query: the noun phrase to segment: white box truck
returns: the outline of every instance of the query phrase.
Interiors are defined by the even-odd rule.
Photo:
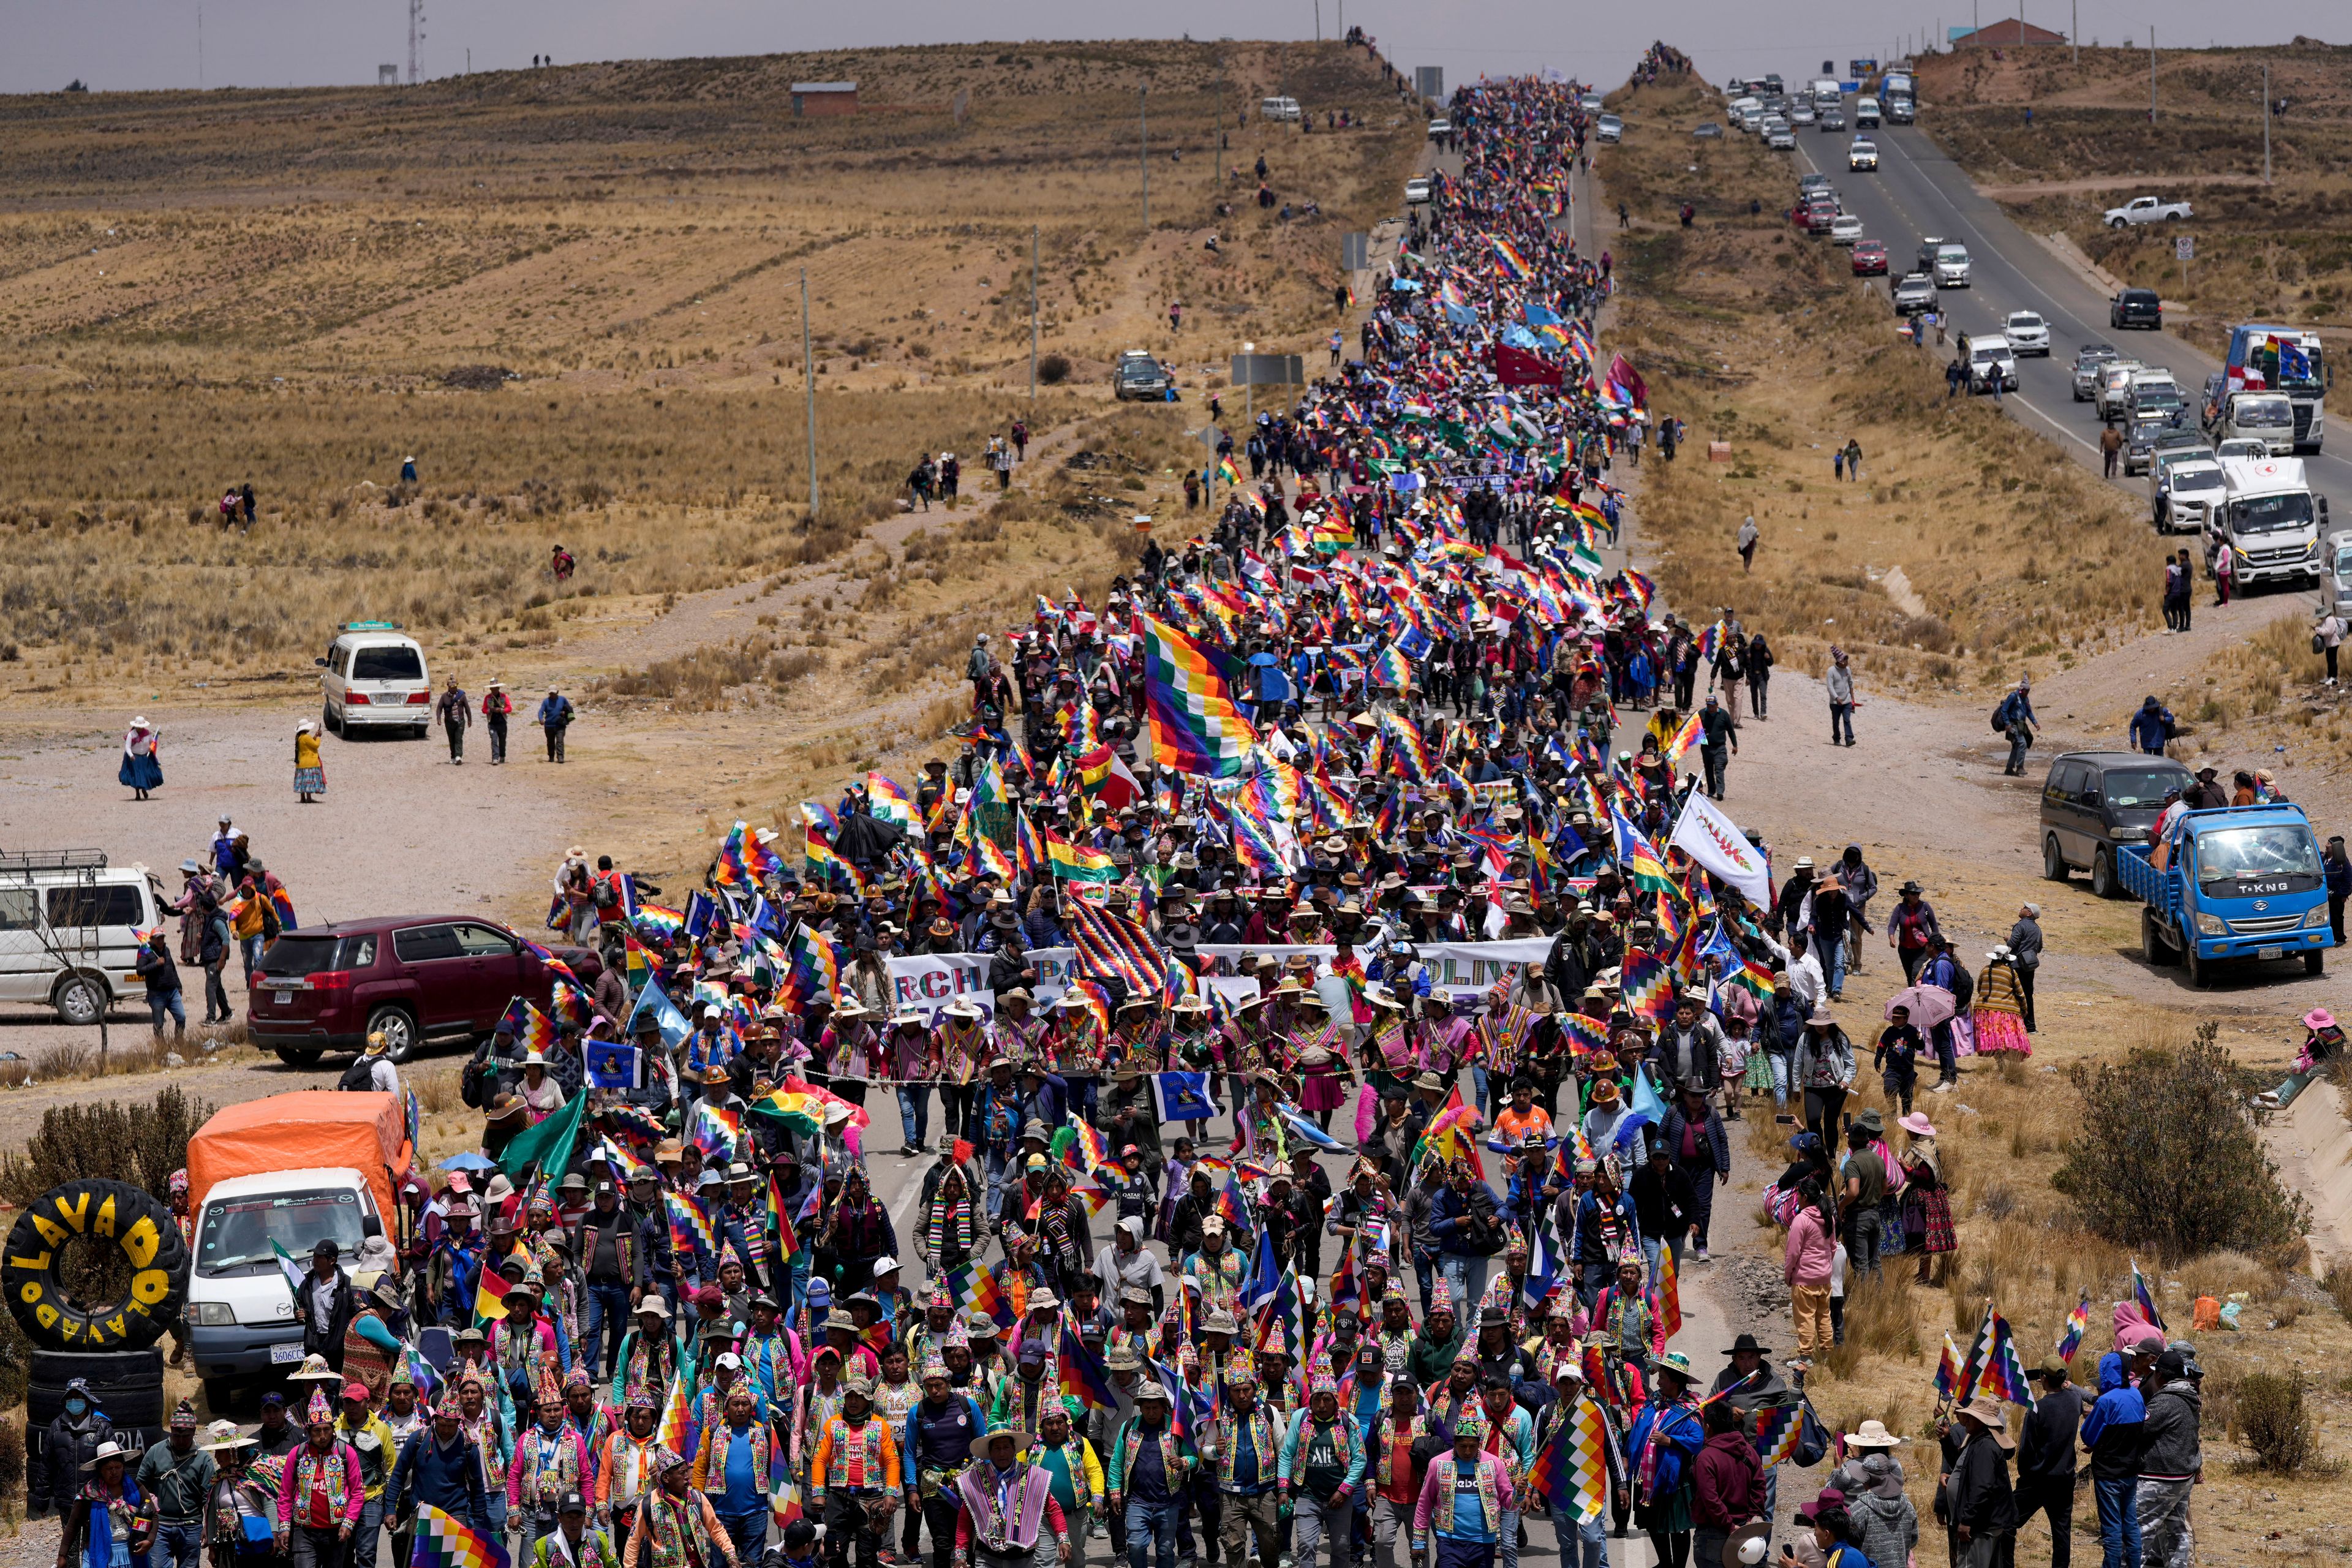
[[[2327,521],[2327,502],[2311,489],[2303,459],[2292,458],[2224,459],[2222,505],[2209,510],[2206,526],[2206,552],[2209,570],[2223,550],[2231,552],[2234,584],[2242,590],[2263,583],[2300,583],[2318,585],[2326,573],[2319,542]]]

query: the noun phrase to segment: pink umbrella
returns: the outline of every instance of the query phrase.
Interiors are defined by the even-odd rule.
[[[1950,991],[1940,986],[1916,984],[1901,991],[1888,1000],[1885,1016],[1891,1021],[1895,1007],[1907,1008],[1911,1026],[1924,1029],[1931,1027],[1953,1018],[1957,1010],[1956,999]]]

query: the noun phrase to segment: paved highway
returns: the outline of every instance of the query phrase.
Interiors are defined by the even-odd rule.
[[[2168,333],[2110,330],[2106,298],[2087,279],[1976,190],[1963,171],[1916,126],[1886,126],[1868,133],[1881,153],[1877,174],[1851,172],[1845,155],[1854,132],[1822,133],[1808,126],[1797,128],[1796,174],[1817,171],[1829,174],[1847,211],[1863,218],[1865,237],[1885,242],[1893,279],[1909,270],[1920,239],[1930,235],[1966,245],[1971,256],[1971,288],[1940,291],[1937,300],[1954,333],[1996,331],[2011,310],[2032,309],[2050,323],[2051,355],[2020,360],[2020,388],[2003,400],[2011,415],[2053,437],[2093,469],[2099,468],[2098,421],[2090,405],[2073,402],[2071,362],[2077,346],[2108,342],[2127,356],[2169,369],[2193,405],[2220,362]],[[2352,495],[2352,461],[2339,446],[2306,458],[2312,484],[2332,499]],[[2118,481],[2145,506],[2146,479],[2137,477]]]

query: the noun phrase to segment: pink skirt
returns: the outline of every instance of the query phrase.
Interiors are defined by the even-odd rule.
[[[1343,1086],[1335,1069],[1329,1066],[1303,1069],[1299,1101],[1302,1110],[1316,1112],[1341,1109],[1344,1104]]]
[[[1972,1013],[1976,1052],[1982,1056],[2013,1055],[2021,1058],[2030,1057],[2032,1049],[2029,1037],[2018,1015],[2001,1010],[1979,1009]]]

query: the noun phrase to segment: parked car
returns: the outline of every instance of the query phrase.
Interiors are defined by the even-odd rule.
[[[1164,401],[1172,384],[1169,373],[1147,352],[1139,349],[1123,352],[1115,366],[1113,374],[1115,400]]]
[[[1766,128],[1764,133],[1767,148],[1775,151],[1792,151],[1796,145],[1792,129],[1784,121]]]
[[[2038,313],[2029,310],[2011,311],[2004,323],[2002,333],[2019,356],[2036,355],[2047,358],[2050,353],[2049,330],[2045,321]]]
[[[2118,359],[2101,368],[2094,394],[2095,411],[2103,423],[2112,423],[2127,406],[2134,378],[2147,368],[2137,360]]]
[[[2146,842],[2161,811],[2168,790],[2188,790],[2195,781],[2186,766],[2164,757],[2135,752],[2067,752],[2053,760],[2043,791],[2040,816],[2045,878],[2063,881],[2074,869],[2088,869],[2095,896],[2110,899],[2120,895],[2115,858],[2118,844]]]
[[[572,969],[584,988],[592,986],[602,967],[594,952],[577,948],[547,949],[529,942],[500,922],[476,916],[369,917],[288,931],[271,943],[256,969],[248,1031],[256,1044],[298,1068],[312,1066],[324,1052],[360,1049],[371,1033],[384,1033],[394,1061],[405,1061],[428,1039],[474,1039],[489,1033],[515,997],[546,1009],[553,972],[542,953],[551,953]]]
[[[1878,152],[1874,142],[1867,139],[1858,137],[1851,144],[1849,150],[1849,169],[1857,172],[1875,172],[1878,167]]]
[[[2160,298],[2156,291],[2145,289],[2125,289],[2112,297],[2110,306],[2110,324],[2112,329],[2140,328],[2160,331],[2162,324]]]
[[[1404,186],[1404,200],[1407,205],[1422,205],[1432,200],[1432,183],[1427,177],[1415,177],[1406,180]]]
[[[1925,274],[1915,271],[1905,276],[1894,285],[1891,294],[1895,312],[1903,315],[1916,315],[1933,308],[1935,301],[1935,289]]]
[[[1799,176],[1798,186],[1801,197],[1810,197],[1815,191],[1827,192],[1832,191],[1832,181],[1827,174],[1819,172],[1810,172]]]
[[[2352,619],[2352,530],[2329,534],[2326,546],[2329,565],[2328,594],[2333,614]]]
[[[2185,220],[2193,216],[2190,204],[2185,201],[2166,202],[2155,197],[2138,197],[2131,200],[2125,206],[2107,210],[2103,215],[2103,220],[2113,229],[2143,224]]]
[[[1817,198],[1807,205],[1804,216],[1804,226],[1809,233],[1817,237],[1829,234],[1840,216],[1836,204],[1831,200]]]
[[[347,622],[332,639],[325,655],[313,661],[322,672],[323,727],[350,738],[355,729],[396,728],[415,739],[423,739],[430,729],[432,694],[424,650],[415,640],[403,634],[396,623],[383,621]]]
[[[2224,473],[2210,450],[2200,446],[2158,452],[2148,468],[2152,523],[2158,533],[2179,531],[2202,533],[2210,513],[2223,500]]]
[[[1440,140],[1452,134],[1453,129],[1449,120],[1443,118],[1430,120],[1427,133],[1431,140]]]
[[[2078,350],[2072,366],[2073,398],[2074,402],[2090,401],[2095,391],[2099,371],[2119,358],[2118,353],[2111,344],[2083,344]]]
[[[1887,252],[1884,242],[1871,239],[1862,239],[1854,243],[1852,254],[1852,265],[1854,275],[1884,275],[1888,271]]]
[[[1961,344],[1967,368],[1969,392],[1975,393],[2014,390],[2018,385],[2016,359],[2007,340],[1999,333],[1986,333],[1968,336]]]
[[[1828,232],[1832,242],[1836,245],[1848,246],[1854,244],[1863,237],[1864,221],[1855,215],[1841,215],[1832,219]]]
[[[1297,122],[1302,119],[1301,106],[1295,98],[1285,96],[1264,98],[1261,102],[1262,116],[1268,120],[1288,122]]]
[[[0,1002],[49,1007],[67,1025],[91,1026],[118,998],[144,994],[135,967],[142,933],[161,924],[162,889],[141,865],[111,866],[102,851],[71,849],[0,853]]]
[[[2248,458],[2260,459],[2269,457],[2268,442],[2250,437],[2223,439],[2219,444],[2215,452],[2217,462]]]
[[[1694,138],[1705,140],[1722,140],[1725,134],[1723,127],[1717,123],[1713,121],[1700,122],[1694,130]]]
[[[1613,143],[1622,142],[1623,132],[1623,121],[1621,116],[1613,113],[1602,113],[1594,122],[1595,138],[1600,142]]]

